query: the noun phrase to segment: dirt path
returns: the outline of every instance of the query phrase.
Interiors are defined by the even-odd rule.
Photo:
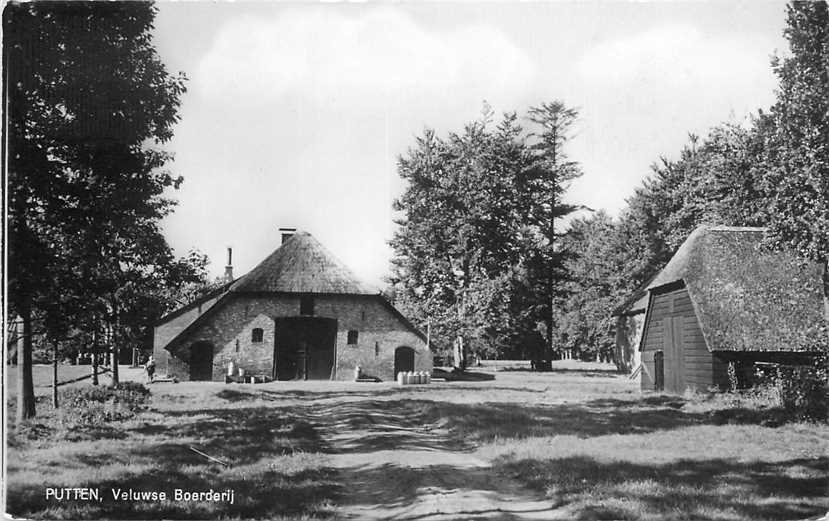
[[[389,408],[387,403],[380,401],[364,401],[342,404],[313,406],[312,419],[329,445],[331,464],[342,473],[341,482],[345,487],[345,495],[340,504],[340,515],[345,519],[376,520],[422,520],[426,521],[480,519],[519,520],[550,519],[552,503],[507,477],[498,475],[488,463],[474,456],[469,447],[459,446],[450,440],[449,433],[438,425],[423,425]]]

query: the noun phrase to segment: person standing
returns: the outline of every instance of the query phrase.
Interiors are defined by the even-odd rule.
[[[154,378],[155,364],[154,358],[151,354],[145,365],[145,369],[147,374],[147,379],[148,383],[152,383]]]

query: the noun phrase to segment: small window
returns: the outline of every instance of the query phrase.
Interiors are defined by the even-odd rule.
[[[358,342],[358,331],[354,330],[349,330],[347,336],[347,344],[350,345],[356,345]]]
[[[380,349],[379,342],[375,342],[375,357],[378,357]]]
[[[262,342],[263,342],[263,329],[259,328],[254,328],[252,331],[251,341],[255,343]]]
[[[300,315],[314,315],[314,301],[312,296],[300,296]]]

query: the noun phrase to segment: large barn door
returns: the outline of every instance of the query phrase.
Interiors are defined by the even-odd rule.
[[[276,319],[273,377],[279,380],[304,379],[333,379],[335,367],[337,323],[336,319],[317,317],[286,317]]]
[[[394,376],[396,380],[398,372],[407,372],[414,371],[414,350],[409,347],[402,346],[397,348],[396,347],[394,359]]]
[[[213,377],[213,345],[208,342],[197,342],[191,346],[190,355],[190,381],[210,381]]]

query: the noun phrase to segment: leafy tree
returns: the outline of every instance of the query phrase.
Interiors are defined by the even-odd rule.
[[[55,294],[70,290],[86,304],[76,311],[90,321],[96,316],[118,317],[120,306],[107,308],[107,302],[126,280],[170,258],[157,227],[158,220],[169,212],[174,203],[163,195],[166,190],[181,183],[161,168],[171,157],[157,146],[171,138],[184,85],[184,76],[170,76],[152,45],[151,31],[156,9],[151,3],[79,3],[10,3],[4,11],[4,62],[6,95],[9,105],[8,137],[9,233],[9,295],[11,308],[22,317],[23,335],[18,420],[35,415],[31,378],[32,318],[39,313],[54,314],[47,305]],[[64,286],[67,272],[82,284]]]
[[[829,322],[829,93],[829,9],[826,2],[792,2],[787,7],[787,25],[784,34],[789,44],[791,55],[773,59],[772,66],[780,82],[776,101],[770,112],[772,127],[766,136],[764,162],[765,174],[762,180],[768,202],[769,242],[775,247],[790,249],[802,257],[821,262],[824,267],[824,301],[826,318]]]
[[[399,174],[410,183],[408,189],[395,204],[395,209],[404,212],[404,218],[398,221],[400,228],[392,242],[396,252],[394,281],[398,286],[398,302],[423,321],[429,321],[437,345],[444,348],[456,338],[467,340],[479,336],[481,323],[472,317],[486,312],[480,297],[482,289],[518,259],[518,227],[513,213],[517,170],[513,165],[521,160],[522,150],[516,141],[520,131],[514,115],[509,115],[494,129],[490,129],[491,115],[487,110],[482,119],[466,126],[462,134],[451,133],[447,139],[441,139],[428,129],[406,156],[399,159]]]
[[[398,304],[420,320],[431,324],[433,343],[444,350],[453,340],[472,344],[477,352],[495,353],[505,351],[519,338],[527,338],[540,322],[550,323],[552,305],[550,296],[560,265],[560,255],[554,249],[556,220],[567,213],[561,199],[566,181],[577,175],[577,166],[565,158],[561,149],[576,113],[557,102],[530,111],[529,121],[539,130],[536,135],[524,132],[515,113],[507,113],[496,125],[490,110],[486,107],[482,118],[465,126],[462,133],[452,133],[444,140],[428,129],[397,165],[400,175],[409,183],[406,191],[395,203],[395,210],[404,213],[392,243],[395,253],[393,283]]]

